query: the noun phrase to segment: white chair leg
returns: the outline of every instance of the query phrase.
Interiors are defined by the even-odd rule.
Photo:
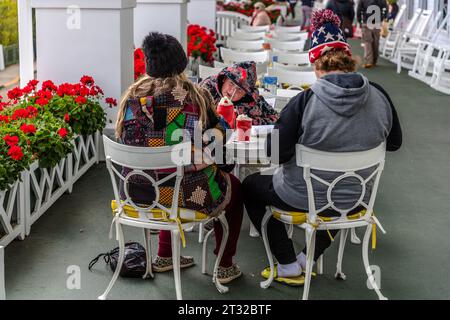
[[[342,271],[342,266],[344,250],[345,249],[346,241],[348,234],[348,229],[345,229],[341,230],[339,247],[337,263],[337,267],[335,275],[336,280],[337,279],[346,280],[346,276],[345,275]]]
[[[214,231],[214,229],[210,229],[204,238],[202,248],[203,246],[202,253],[202,274],[206,274],[207,272],[207,246],[209,237]]]
[[[363,241],[362,252],[364,267],[370,283],[372,287],[376,292],[380,300],[386,300],[388,299],[384,296],[383,296],[373,276],[370,266],[368,257],[369,243],[372,229],[372,225],[370,223],[367,227]]]
[[[222,238],[220,247],[216,260],[214,267],[213,276],[213,281],[215,284],[217,289],[220,293],[224,293],[228,292],[229,288],[225,286],[220,283],[217,277],[219,265],[223,255],[228,239],[229,232],[229,228],[228,223],[224,214],[221,214],[218,218],[222,226]]]
[[[397,73],[400,74],[401,72],[401,58],[402,56],[401,51],[399,51],[397,57]]]
[[[152,243],[150,229],[143,228],[144,236],[144,238],[146,250],[146,271],[144,275],[143,274],[143,279],[152,278],[153,280],[154,276],[154,275],[152,271],[152,262],[153,258],[152,249]]]
[[[250,224],[250,231],[249,233],[250,237],[259,237],[260,235],[256,228],[252,223],[251,221]]]
[[[100,300],[106,300],[107,296],[115,283],[120,273],[124,259],[125,247],[123,231],[120,223],[116,221],[116,234],[118,238],[119,244],[119,259],[117,264],[116,269],[110,282],[107,288],[104,293],[100,296],[97,298]]]
[[[6,299],[5,284],[5,280],[4,271],[5,273],[4,264],[4,249],[1,245],[0,248],[0,300],[4,300]]]
[[[272,216],[272,212],[268,209],[262,221],[261,228],[262,236],[268,260],[269,261],[270,275],[268,279],[264,281],[260,282],[260,284],[261,288],[266,289],[270,286],[274,278],[274,263],[273,258],[268,239],[267,232],[267,225],[269,220]]]
[[[308,300],[310,287],[311,278],[312,272],[312,268],[314,263],[315,241],[315,235],[316,231],[309,226],[308,226],[305,231],[306,231],[308,241],[307,242],[307,253],[306,266],[305,279],[303,295],[302,299],[304,300]]]
[[[361,240],[359,238],[356,233],[356,229],[355,228],[351,228],[351,243],[354,244],[361,244]]]
[[[171,230],[171,235],[172,253],[173,269],[175,284],[176,294],[177,300],[182,300],[181,278],[180,269],[180,232],[177,230]]]
[[[204,239],[204,236],[203,223],[200,223],[199,226],[199,237],[198,241],[199,243],[203,243]]]
[[[322,275],[323,273],[323,267],[324,261],[323,263],[324,256],[323,254],[318,258],[316,267],[317,269],[317,273],[318,275]]]

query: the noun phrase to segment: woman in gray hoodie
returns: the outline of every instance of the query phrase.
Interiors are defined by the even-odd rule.
[[[266,206],[271,205],[283,210],[307,212],[308,206],[307,188],[303,176],[302,168],[297,166],[295,160],[295,145],[301,144],[314,149],[331,152],[345,152],[369,150],[386,141],[387,151],[394,151],[400,148],[402,141],[402,134],[396,111],[387,93],[378,85],[369,81],[364,75],[355,72],[356,64],[339,28],[339,19],[326,9],[323,15],[313,14],[312,24],[314,29],[309,59],[313,63],[318,80],[310,89],[302,92],[292,99],[282,111],[275,127],[279,134],[279,162],[280,166],[273,176],[256,173],[247,177],[243,183],[244,203],[252,223],[260,230]],[[284,224],[276,219],[270,219],[267,228],[269,243],[272,251],[278,262],[276,273],[279,278],[291,278],[286,283],[299,285],[303,283],[302,271],[306,265],[306,248],[296,256],[292,242],[288,237]],[[351,207],[360,196],[360,183],[349,179],[335,187],[332,195],[337,207]],[[326,231],[318,231],[316,235],[315,262],[332,243]],[[316,194],[316,206],[320,208],[327,203],[326,190],[323,185]],[[332,181],[335,177],[323,171],[319,176],[325,180]],[[330,210],[323,212],[331,216],[337,213]],[[328,41],[329,34],[333,35],[334,41]],[[362,208],[356,208],[352,213],[360,212]],[[364,172],[360,174],[369,176],[371,172]],[[267,150],[271,150],[269,137]],[[330,229],[333,236],[338,232]]]

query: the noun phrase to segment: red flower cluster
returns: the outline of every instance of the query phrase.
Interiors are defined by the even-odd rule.
[[[24,156],[23,152],[20,146],[14,145],[16,146],[11,146],[8,152],[8,156],[10,156],[13,160],[18,161],[20,161]]]
[[[143,50],[141,48],[137,48],[134,52],[134,78],[135,80],[144,75],[146,70],[145,57]]]
[[[26,134],[31,134],[29,133],[33,134],[36,133],[36,127],[32,124],[28,125],[24,124],[22,126],[21,124],[20,130]]]
[[[198,25],[189,25],[187,30],[188,38],[188,49],[187,55],[194,58],[201,57],[204,61],[209,63],[213,61],[213,53],[217,50],[215,46],[216,39],[214,31]]]
[[[19,137],[15,136],[5,135],[3,139],[6,143],[9,147],[13,146],[17,145],[19,141]]]
[[[105,102],[111,106],[109,107],[116,106],[117,106],[117,100],[113,98],[107,98],[106,97]]]
[[[61,128],[58,130],[58,134],[61,138],[65,138],[66,137],[68,133],[67,129],[63,128]]]

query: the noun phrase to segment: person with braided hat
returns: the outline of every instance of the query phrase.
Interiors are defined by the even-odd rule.
[[[369,81],[364,75],[356,72],[356,63],[350,48],[341,31],[339,18],[329,10],[320,10],[313,13],[311,23],[313,29],[309,57],[318,79],[311,88],[300,93],[292,99],[282,111],[275,127],[279,136],[279,167],[272,176],[258,173],[248,176],[243,183],[244,204],[252,222],[260,231],[262,219],[269,204],[282,210],[302,212],[308,212],[308,197],[302,169],[296,165],[295,148],[298,143],[317,150],[332,152],[348,152],[369,150],[386,141],[387,151],[394,151],[400,148],[402,141],[402,133],[397,113],[391,100],[383,88],[377,84]],[[288,237],[284,223],[272,218],[268,221],[267,230],[270,247],[278,262],[274,271],[276,281],[290,285],[301,285],[305,282],[303,272],[306,266],[306,247],[296,255],[292,240]],[[333,195],[334,205],[339,208],[351,208],[360,196],[360,181],[353,179],[346,179],[334,188]],[[326,231],[317,231],[314,261],[318,259],[331,244],[331,239]],[[326,185],[319,184],[315,190],[316,208],[322,208],[328,203]],[[324,180],[331,182],[336,176],[327,172],[319,171],[314,173]],[[321,216],[337,216],[337,212],[328,209],[321,212]],[[364,177],[369,177],[373,169],[368,169],[359,173]],[[263,277],[268,278],[271,270],[267,267],[262,273]],[[271,140],[269,136],[265,150],[271,150]],[[348,214],[360,212],[362,207],[357,207]],[[330,230],[331,236],[335,237],[337,230]],[[370,190],[365,196],[366,204],[370,195]],[[271,161],[276,163],[277,158]]]

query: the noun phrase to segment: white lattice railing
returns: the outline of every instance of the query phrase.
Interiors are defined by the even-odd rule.
[[[66,192],[71,192],[74,183],[94,164],[98,162],[100,133],[87,136],[77,136],[73,141],[74,147],[74,151],[52,168],[40,168],[37,161],[30,166],[30,169],[22,173],[22,182],[17,181],[9,191],[0,191],[0,246],[5,246],[16,238],[24,239],[24,236],[30,234],[31,226]]]
[[[98,163],[99,159],[98,154],[100,135],[99,131],[96,134],[85,137],[81,136],[77,136],[74,140],[74,149],[71,160],[72,164],[71,168],[72,172],[71,174],[73,178],[72,183],[75,183],[94,163]]]
[[[0,191],[0,246],[4,247],[17,237],[23,239],[25,235],[25,211],[22,193],[23,195],[24,182],[16,181],[11,187],[9,191]],[[24,172],[22,175],[22,181],[23,181],[25,174]]]

